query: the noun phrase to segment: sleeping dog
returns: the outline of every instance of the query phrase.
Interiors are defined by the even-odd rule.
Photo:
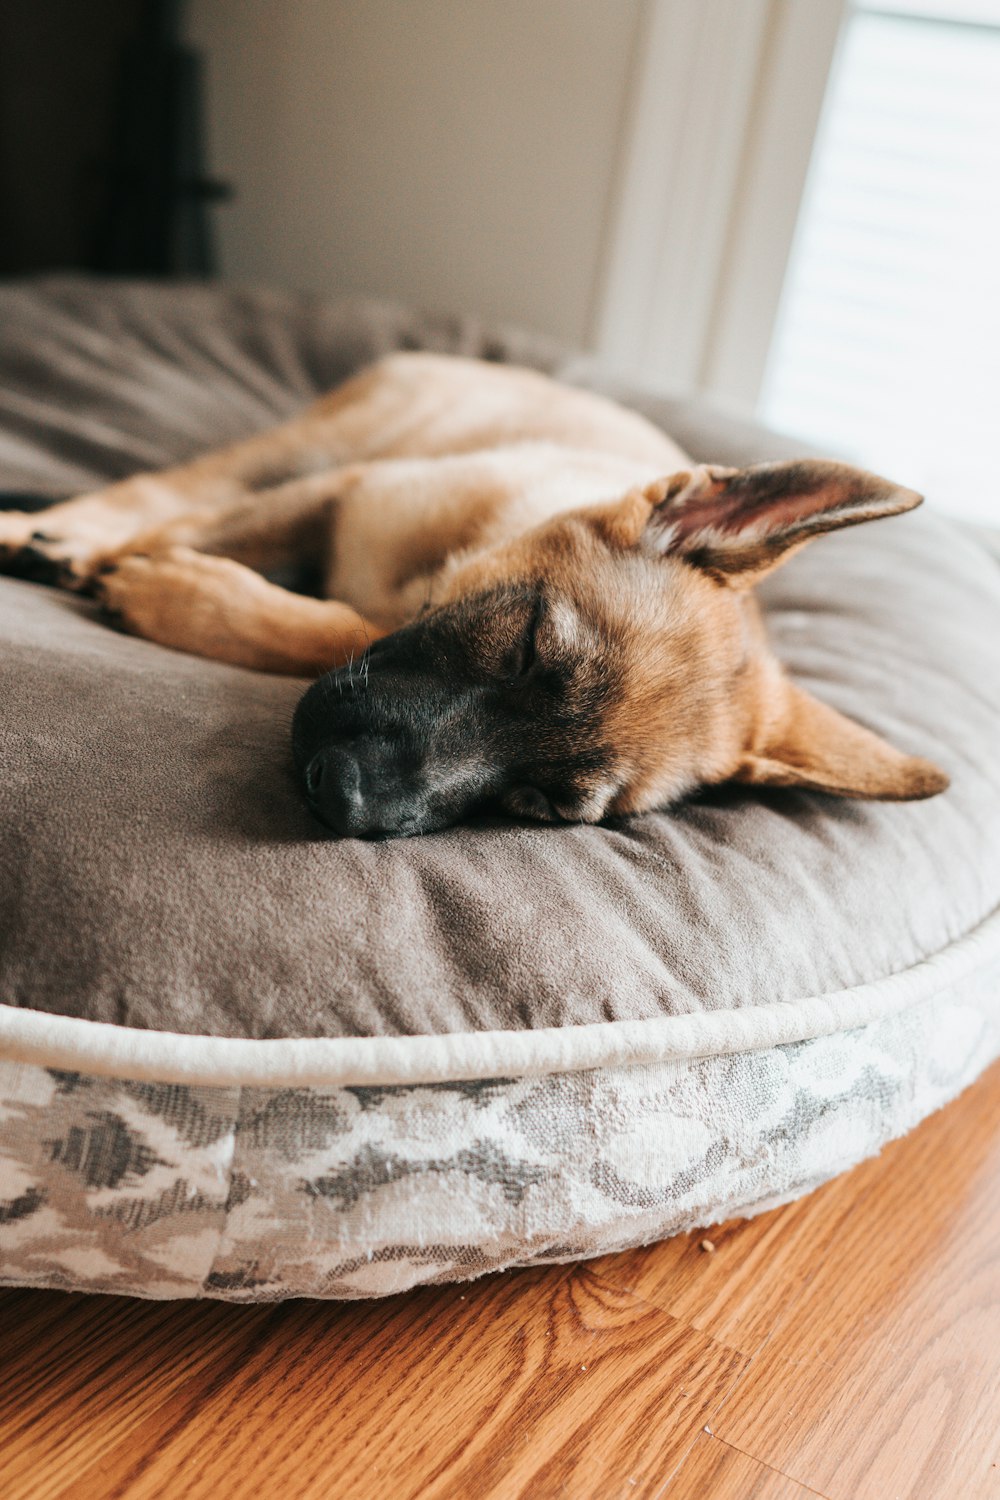
[[[318,678],[298,704],[292,746],[304,795],[320,820],[341,835],[373,837],[421,833],[455,823],[484,803],[498,800],[519,817],[587,822],[666,805],[701,786],[726,782],[805,787],[849,797],[905,799],[931,796],[948,784],[936,766],[898,750],[793,685],[768,646],[751,586],[818,533],[910,510],[919,495],[840,462],[802,461],[736,469],[695,465],[654,426],[613,403],[524,370],[429,354],[400,354],[384,359],[282,427],[179,467],[137,476],[35,515],[0,514],[0,560],[9,572],[46,573],[68,587],[92,591],[122,628],[173,648],[252,668]],[[291,592],[264,577],[279,566],[310,563],[322,567],[322,599]]]

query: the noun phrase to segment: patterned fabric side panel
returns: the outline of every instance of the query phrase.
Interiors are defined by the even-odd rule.
[[[428,1087],[246,1093],[242,1106],[229,1218],[207,1292],[249,1301],[300,1295],[347,1298],[389,1294],[419,1283],[461,1280],[510,1265],[593,1256],[759,1210],[798,1196],[875,1152],[957,1094],[1000,1052],[1000,1006],[985,992],[981,1004],[936,1002],[857,1030],[781,1048],[687,1063]]]
[[[414,1087],[243,1090],[118,1083],[21,1067],[0,1067],[0,1281],[166,1297],[204,1295],[242,1301],[270,1301],[292,1296],[355,1298],[389,1294],[423,1282],[457,1281],[511,1265],[597,1255],[767,1207],[798,1195],[875,1152],[959,1092],[1000,1052],[998,978],[981,975],[959,1003],[940,1000],[850,1032],[757,1053],[625,1069]]]
[[[201,1295],[224,1226],[239,1090],[125,1082],[0,1062],[0,1283],[143,1295],[158,1298]]]

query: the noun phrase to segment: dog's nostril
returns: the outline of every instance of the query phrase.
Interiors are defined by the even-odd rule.
[[[423,805],[418,795],[402,789],[390,766],[361,762],[351,748],[338,744],[328,744],[316,752],[301,771],[301,782],[310,810],[325,825],[344,837],[379,838],[414,832],[418,825]]]
[[[303,771],[302,782],[307,802],[315,815],[323,822],[342,835],[363,834],[367,825],[367,812],[361,784],[361,769],[356,758],[342,746],[328,745],[316,752]]]
[[[313,797],[318,791],[322,782],[325,768],[325,756],[321,753],[314,757],[305,770],[304,777],[306,792]]]

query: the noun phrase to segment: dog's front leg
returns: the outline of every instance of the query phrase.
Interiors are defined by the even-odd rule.
[[[151,555],[179,545],[201,552],[231,558],[263,573],[294,566],[322,568],[327,562],[336,515],[336,503],[342,491],[363,466],[349,466],[277,485],[216,511],[190,511],[163,524],[131,536],[124,545],[109,550],[93,563],[95,572],[132,554]]]
[[[138,475],[37,512],[0,512],[0,570],[79,590],[87,587],[96,569],[110,556],[135,548],[136,541],[177,523],[181,528],[175,540],[185,542],[184,528],[194,516],[206,517],[247,504],[265,509],[270,495],[308,481],[304,475],[326,473],[352,456],[338,421],[310,412],[278,428],[172,468]],[[191,545],[200,546],[200,540],[192,534]]]
[[[161,476],[142,475],[30,514],[14,511],[0,513],[0,570],[78,590],[87,584],[97,560],[120,548],[139,531],[159,525],[191,508],[191,497],[177,491]]]
[[[150,556],[127,556],[108,567],[95,582],[95,591],[106,611],[125,631],[188,653],[274,673],[311,677],[362,655],[368,643],[385,634],[344,603],[304,597],[274,585],[249,568],[228,558],[211,556],[183,547],[174,547]]]
[[[134,539],[197,511],[204,513],[224,510],[282,485],[345,464],[378,456],[386,450],[386,435],[420,426],[413,376],[407,363],[366,370],[296,417],[272,429],[162,471],[138,474],[108,487],[53,506],[39,513],[0,512],[0,570],[37,578],[73,589],[86,588],[98,566],[111,554],[124,552]]]

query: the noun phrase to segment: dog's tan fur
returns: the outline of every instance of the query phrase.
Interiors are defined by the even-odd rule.
[[[500,582],[544,578],[562,602],[547,626],[549,650],[573,654],[577,672],[586,675],[589,641],[613,664],[619,686],[601,727],[616,756],[612,780],[592,787],[572,815],[590,817],[659,805],[699,784],[738,779],[757,784],[804,785],[845,795],[902,798],[928,796],[948,783],[931,763],[902,754],[793,686],[768,648],[749,586],[816,531],[910,508],[920,497],[844,466],[801,465],[804,493],[823,491],[823,513],[801,528],[808,511],[784,471],[766,523],[748,523],[734,547],[730,520],[712,508],[750,473],[696,468],[677,446],[643,419],[589,393],[568,389],[532,372],[439,356],[406,354],[386,358],[283,427],[171,470],[138,476],[34,516],[0,515],[0,556],[14,570],[27,559],[53,567],[66,586],[92,590],[127,630],[181,650],[268,671],[313,675],[340,664],[426,609],[487,590]],[[324,599],[307,598],[267,582],[262,571],[311,558],[323,562]]]

